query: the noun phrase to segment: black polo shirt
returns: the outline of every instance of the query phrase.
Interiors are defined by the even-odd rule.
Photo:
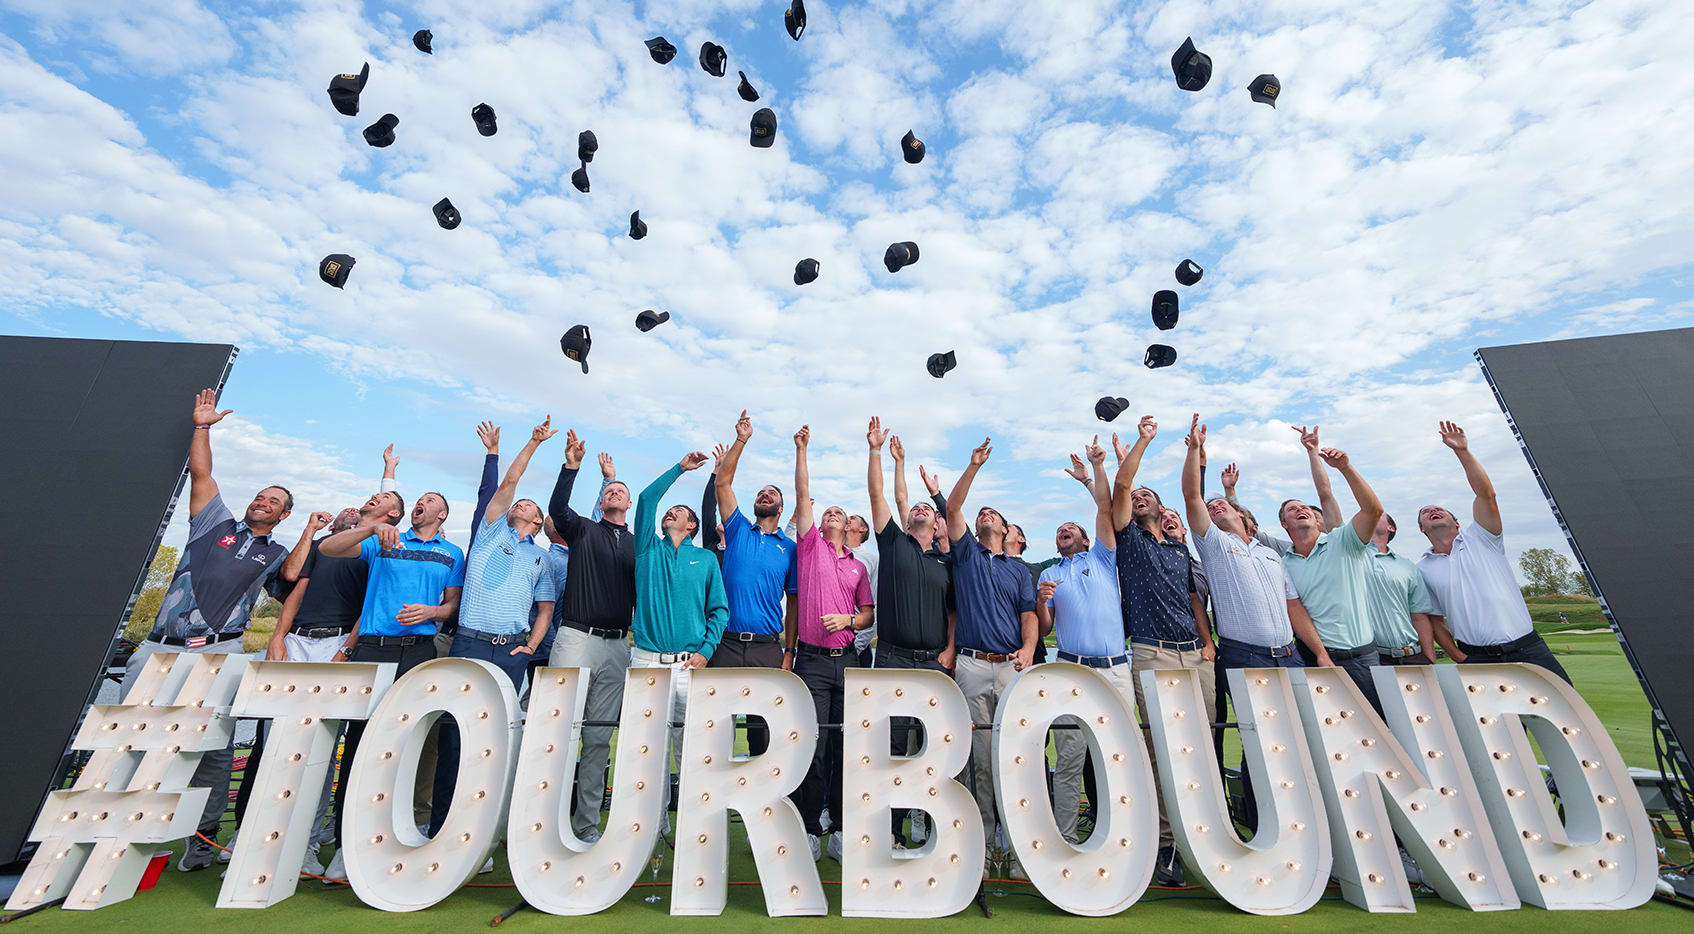
[[[916,539],[901,529],[891,516],[876,533],[880,565],[877,582],[877,620],[879,645],[927,651],[942,651],[947,645],[947,610],[953,606],[951,564],[949,557],[932,546],[928,551],[921,549]]]
[[[563,466],[549,503],[549,513],[570,551],[565,591],[556,604],[559,619],[565,623],[578,623],[597,628],[627,630],[631,625],[635,603],[635,558],[634,539],[627,526],[605,520],[591,521],[575,513],[568,502],[578,471]]]
[[[308,556],[299,575],[302,582],[310,578],[291,627],[292,632],[326,628],[350,629],[358,622],[363,606],[370,565],[360,557],[334,557],[321,555],[319,547],[325,536],[311,542]]]

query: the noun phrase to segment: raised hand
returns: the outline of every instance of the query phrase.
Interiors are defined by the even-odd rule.
[[[1302,426],[1289,426],[1294,430],[1300,434],[1300,443],[1309,451],[1316,451],[1319,447],[1318,430],[1319,426],[1314,425],[1309,428]]]
[[[1103,465],[1105,454],[1103,447],[1099,443],[1099,438],[1097,433],[1091,442],[1085,446],[1085,455],[1090,463],[1096,465]]]
[[[1239,481],[1239,471],[1236,463],[1232,462],[1221,472],[1220,480],[1227,496],[1233,492]]]
[[[1111,438],[1116,461],[1121,464],[1127,456],[1130,449],[1122,444],[1117,433],[1113,432]]]
[[[536,426],[532,431],[532,435],[531,440],[538,444],[546,441],[557,434],[557,429],[552,429],[550,425],[550,414],[545,417],[544,422]]]
[[[216,424],[226,415],[231,414],[234,410],[224,410],[220,411],[216,409],[216,393],[211,389],[204,389],[197,394],[192,412],[192,422],[197,427],[206,427]]]
[[[872,450],[880,450],[888,436],[889,432],[882,428],[879,417],[873,416],[870,420],[866,435],[869,446]]]
[[[903,445],[898,435],[891,435],[888,440],[889,449],[891,456],[896,463],[903,463],[905,459],[905,453]]]
[[[752,426],[746,410],[742,410],[735,426],[736,439],[744,443],[749,440],[752,434]]]
[[[1086,484],[1088,481],[1088,470],[1082,459],[1075,454],[1070,455],[1071,466],[1064,471],[1078,481]]]
[[[310,514],[308,518],[307,525],[310,532],[315,533],[333,522],[334,516],[327,512],[316,511]]]
[[[603,478],[609,480],[616,479],[616,470],[612,455],[606,452],[602,452],[598,454],[598,461],[602,474]]]
[[[567,433],[565,456],[565,464],[567,468],[574,470],[580,468],[582,460],[585,455],[585,442],[575,434],[574,429],[569,429]]]
[[[1206,426],[1200,422],[1200,417],[1198,413],[1193,413],[1190,432],[1184,440],[1189,448],[1198,448],[1203,449],[1206,436]]]
[[[722,458],[727,453],[728,449],[724,444],[718,443],[714,448],[712,453],[713,465],[713,474],[718,473]]]
[[[940,479],[938,475],[931,475],[927,473],[924,467],[920,463],[920,476],[927,490],[932,497],[938,494],[940,490]]]
[[[500,437],[500,428],[489,421],[481,421],[476,428],[477,434],[484,445],[487,453],[492,454],[497,454]]]
[[[394,446],[391,442],[385,448],[383,452],[383,459],[385,467],[385,473],[391,474],[397,466],[399,462],[399,458],[393,453]]]
[[[691,471],[696,469],[703,465],[707,459],[707,455],[703,452],[691,452],[684,455],[678,464],[686,471]]]
[[[809,443],[810,433],[809,425],[803,425],[800,430],[794,434],[793,439],[797,448],[802,450],[806,449]]]
[[[1138,434],[1141,438],[1150,442],[1156,436],[1158,429],[1158,424],[1152,415],[1145,415],[1140,418],[1137,427]]]
[[[1454,451],[1463,451],[1468,449],[1468,441],[1463,429],[1455,423],[1448,421],[1440,421],[1439,426],[1439,432],[1442,443]]]
[[[982,466],[988,459],[992,451],[991,438],[985,438],[983,442],[972,451],[970,457],[970,463],[974,466]]]
[[[1333,469],[1341,470],[1347,468],[1349,461],[1348,454],[1343,450],[1335,448],[1324,448],[1319,451],[1319,455],[1326,465]]]

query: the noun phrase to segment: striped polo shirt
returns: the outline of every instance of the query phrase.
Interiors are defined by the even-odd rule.
[[[531,609],[534,602],[552,600],[554,587],[546,551],[532,542],[523,540],[503,514],[483,523],[468,559],[460,611],[461,627],[497,634],[528,633],[533,619]]]
[[[1287,600],[1296,598],[1297,592],[1276,552],[1256,541],[1245,540],[1208,522],[1205,533],[1194,537],[1210,588],[1218,636],[1261,647],[1281,647],[1293,642],[1293,632],[1287,609]]]

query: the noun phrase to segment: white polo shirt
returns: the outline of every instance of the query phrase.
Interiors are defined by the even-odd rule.
[[[1448,628],[1458,641],[1474,645],[1494,645],[1512,641],[1533,632],[1533,624],[1505,551],[1503,536],[1492,534],[1473,521],[1462,529],[1452,543],[1451,554],[1442,555],[1428,549],[1417,563],[1431,597],[1432,613],[1446,616]]]

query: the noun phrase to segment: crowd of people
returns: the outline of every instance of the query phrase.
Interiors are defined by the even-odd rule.
[[[993,505],[966,512],[972,486],[994,450],[985,438],[949,491],[920,465],[928,499],[909,499],[904,445],[873,417],[866,432],[868,518],[833,504],[819,511],[810,494],[807,426],[794,433],[794,485],[763,484],[744,513],[734,484],[755,430],[744,410],[729,445],[687,454],[633,497],[607,452],[597,455],[602,480],[589,516],[570,505],[587,444],[567,431],[560,471],[547,506],[515,495],[536,451],[558,433],[547,418],[500,473],[500,428],[478,425],[486,456],[467,550],[442,535],[449,502],[436,491],[419,495],[408,513],[389,446],[380,491],[340,513],[314,512],[292,548],[271,535],[295,505],[283,486],[260,489],[238,519],[224,503],[212,474],[210,432],[224,416],[211,389],[195,398],[190,456],[189,539],[151,632],[130,659],[126,685],[154,651],[234,653],[263,592],[284,601],[266,656],[273,660],[394,662],[399,676],[438,656],[481,659],[501,669],[519,692],[542,665],[587,668],[588,688],[570,831],[585,844],[599,839],[609,751],[629,667],[673,667],[672,724],[684,720],[690,670],[707,666],[785,668],[807,684],[820,724],[841,724],[846,670],[856,666],[942,671],[955,679],[976,722],[992,724],[999,698],[1016,673],[1052,658],[1097,669],[1143,712],[1139,670],[1195,668],[1217,721],[1226,721],[1229,669],[1339,665],[1380,711],[1371,667],[1434,663],[1439,649],[1458,662],[1528,662],[1570,679],[1533,628],[1505,550],[1495,489],[1455,423],[1438,425],[1474,493],[1469,522],[1438,504],[1419,508],[1416,525],[1430,545],[1415,561],[1390,549],[1398,527],[1345,451],[1320,446],[1317,427],[1297,429],[1318,502],[1284,499],[1276,513],[1282,537],[1262,527],[1238,495],[1240,474],[1233,463],[1221,472],[1222,494],[1205,493],[1206,427],[1195,414],[1186,437],[1179,511],[1135,478],[1160,426],[1144,415],[1127,447],[1114,434],[1115,475],[1097,436],[1069,465],[1093,508],[1092,521],[1065,521],[1054,532],[1059,562],[1040,571],[1021,557],[1028,539]],[[794,795],[816,858],[840,858],[842,732],[823,729],[810,770]],[[444,717],[422,757],[413,801],[420,830],[438,831],[454,795],[459,733]],[[1083,797],[1094,778],[1080,730],[1054,729],[1054,812],[1067,839],[1079,840]],[[345,879],[339,844],[345,780],[322,797],[303,871]],[[211,789],[199,833],[216,840],[227,802],[234,748],[204,755],[191,783]],[[968,774],[989,840],[997,833],[989,730],[974,730]],[[700,509],[661,503],[682,474],[714,464]],[[1180,885],[1184,876],[1161,805],[1158,881]],[[924,813],[893,814],[891,845],[918,844],[927,833]],[[228,853],[195,836],[178,864],[185,872],[209,867]],[[1344,478],[1359,509],[1345,518],[1331,488],[1330,470]],[[746,745],[753,756],[769,746],[762,720],[747,717]],[[347,723],[342,773],[353,763],[363,723]],[[903,725],[893,734],[893,754],[909,754],[918,731]],[[1257,825],[1245,768],[1242,824]],[[893,504],[886,495],[885,448],[892,460]],[[334,841],[337,853],[326,870],[319,846]]]

